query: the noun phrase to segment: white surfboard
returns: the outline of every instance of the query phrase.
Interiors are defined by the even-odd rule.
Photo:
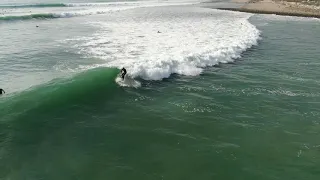
[[[115,80],[118,85],[125,87],[132,87],[137,88],[141,87],[141,83],[138,81],[134,79],[127,75],[126,74],[124,79],[123,80],[120,73],[116,78]]]

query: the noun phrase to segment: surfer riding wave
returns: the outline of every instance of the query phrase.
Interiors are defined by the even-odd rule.
[[[123,67],[121,70],[121,76],[124,81],[124,78],[127,73],[126,69]]]
[[[128,75],[127,72],[127,70],[123,67],[120,72],[119,75],[116,79],[116,81],[120,86],[133,87],[137,88],[141,86],[141,83]]]

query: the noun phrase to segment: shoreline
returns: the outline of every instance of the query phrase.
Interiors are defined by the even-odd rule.
[[[242,4],[240,5],[242,6],[233,8],[228,7],[224,8],[215,8],[221,10],[234,11],[251,13],[260,14],[272,14],[286,16],[307,17],[320,18],[320,5],[316,4],[320,2],[316,2],[312,5],[309,1],[309,4],[304,4],[300,2],[302,0],[297,0],[294,2],[283,1],[277,0],[232,0],[232,3]]]

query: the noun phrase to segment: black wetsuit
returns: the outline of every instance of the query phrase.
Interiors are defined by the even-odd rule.
[[[121,76],[123,80],[127,72],[125,68],[122,68],[121,71]]]
[[[3,94],[5,94],[5,91],[4,90],[0,88],[0,95]]]

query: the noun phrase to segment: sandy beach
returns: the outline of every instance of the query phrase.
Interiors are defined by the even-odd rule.
[[[294,16],[313,17],[320,18],[320,8],[319,3],[320,1],[303,1],[297,0],[293,2],[276,0],[234,0],[231,2],[238,3],[244,4],[239,8],[221,8],[219,9],[228,10],[246,12],[254,13],[269,14],[286,15],[290,16]]]

